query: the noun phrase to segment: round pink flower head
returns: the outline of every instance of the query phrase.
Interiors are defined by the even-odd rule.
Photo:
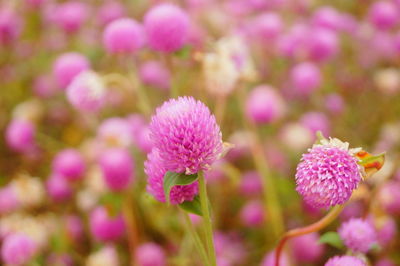
[[[105,182],[111,190],[118,191],[125,189],[131,184],[133,178],[134,170],[134,163],[132,157],[129,152],[125,149],[121,148],[112,148],[104,151],[99,160],[100,167],[102,171]]]
[[[274,266],[276,265],[275,260],[275,251],[271,251],[265,256],[261,264],[263,266]],[[290,266],[290,264],[289,259],[286,253],[283,253],[280,258],[279,265],[282,266]]]
[[[150,125],[151,138],[155,147],[159,150],[159,154],[167,170],[179,173],[193,174],[203,170],[208,170],[213,163],[220,157],[223,147],[221,131],[209,109],[201,102],[196,100],[192,97],[180,97],[177,99],[171,99],[156,110],[156,114],[152,117]]]
[[[18,38],[21,32],[22,24],[21,18],[11,9],[6,7],[0,7],[0,44],[8,45],[10,44]]]
[[[378,260],[375,264],[375,266],[396,266],[396,265],[391,259],[387,258],[382,258]]]
[[[34,241],[26,235],[18,233],[14,233],[6,236],[3,241],[1,249],[1,253],[3,262],[8,265],[13,265],[20,266],[24,265],[30,261],[33,257],[35,253],[36,249],[36,245]]]
[[[329,259],[325,264],[325,266],[367,266],[367,264],[362,260],[356,257],[352,256],[344,255],[346,256],[336,256]]]
[[[138,134],[136,140],[135,138],[135,142],[140,150],[145,153],[148,153],[152,151],[153,147],[153,143],[150,137],[150,131],[148,127],[149,126],[144,126],[140,131]]]
[[[90,227],[92,235],[98,240],[104,242],[113,241],[117,240],[122,237],[125,233],[125,223],[122,215],[110,216],[107,211],[104,207],[98,207],[92,211],[90,215]]]
[[[312,148],[308,150],[308,153],[303,154],[301,161],[297,167],[297,171],[295,176],[297,185],[296,189],[298,193],[302,195],[304,200],[313,207],[329,207],[345,203],[350,197],[354,189],[356,189],[362,177],[361,169],[358,163],[358,159],[353,155],[361,149],[349,149],[349,144],[336,139],[328,139],[322,139],[320,144],[314,144]]]
[[[286,106],[282,97],[278,93],[278,92],[271,87],[263,85],[257,87],[251,91],[246,101],[246,113],[248,117],[256,123],[260,124],[269,123],[273,122],[281,118],[284,114]]]
[[[58,57],[53,66],[53,73],[58,84],[61,89],[65,89],[76,76],[81,72],[90,68],[90,64],[88,60],[84,55],[73,52],[65,53]]]
[[[148,42],[152,49],[163,52],[173,52],[183,47],[186,43],[188,37],[190,21],[188,15],[180,8],[172,4],[159,4],[151,9],[145,16],[144,21],[145,30],[147,34]]]
[[[321,84],[321,74],[319,68],[315,64],[308,62],[303,62],[293,67],[293,68],[290,74],[291,81],[296,93],[303,96],[308,96],[318,88]]]
[[[102,25],[106,25],[111,22],[115,20],[124,16],[126,12],[125,13],[125,9],[123,5],[117,1],[112,0],[110,1],[105,1],[100,7],[97,14],[97,18],[100,24]]]
[[[398,8],[393,2],[389,1],[378,1],[373,3],[370,7],[369,14],[368,13],[369,19],[378,29],[380,29],[385,30],[394,27],[400,20],[400,13]]]
[[[72,193],[72,189],[67,181],[64,177],[58,174],[52,174],[47,181],[46,186],[47,184],[47,189],[48,193],[53,200],[57,202],[60,202],[65,201],[71,198]]]
[[[330,133],[330,122],[328,118],[324,113],[318,112],[308,112],[303,115],[300,119],[300,123],[305,127],[309,129],[313,134],[314,135],[319,131],[321,131],[323,135],[329,135]]]
[[[341,238],[344,242],[346,246],[355,252],[359,252],[366,253],[370,249],[373,244],[377,242],[377,238],[375,230],[369,222],[359,218],[354,218],[342,224],[338,231]]]
[[[2,215],[16,210],[20,207],[20,203],[16,192],[11,185],[8,185],[0,189],[0,215]]]
[[[7,145],[13,150],[17,152],[25,152],[30,151],[34,147],[35,127],[31,122],[24,120],[16,119],[11,121],[6,130],[5,137]]]
[[[164,252],[162,248],[158,245],[154,243],[146,243],[137,247],[137,248],[135,252],[135,257],[137,262],[139,266],[162,266],[166,265],[166,257]]]
[[[255,171],[248,171],[243,174],[239,188],[240,189],[240,193],[245,196],[257,196],[261,195],[262,191],[262,181],[260,175]]]
[[[84,159],[81,154],[77,150],[73,149],[66,149],[59,152],[54,159],[52,166],[53,172],[62,175],[66,179],[72,181],[78,180],[78,179],[82,178],[86,168]]]
[[[55,22],[61,28],[68,33],[73,33],[79,30],[87,19],[89,10],[87,5],[82,1],[69,1],[59,5],[56,10],[56,16],[54,16]]]
[[[399,215],[400,213],[400,182],[396,181],[390,181],[386,183],[380,188],[378,195],[378,200],[383,208],[386,212],[392,215]]]
[[[98,128],[97,136],[100,141],[108,145],[108,146],[127,147],[132,143],[133,137],[131,132],[132,130],[131,126],[128,120],[122,118],[116,117],[112,117],[103,121]]]
[[[81,218],[77,215],[67,215],[69,216],[65,217],[65,225],[67,234],[70,239],[76,241],[81,240],[84,235],[85,231],[84,230],[84,226]]]
[[[144,164],[145,168],[144,170],[148,178],[147,191],[156,198],[160,202],[166,202],[163,186],[164,175],[168,171],[164,166],[160,157],[158,149],[154,148],[150,154],[149,152],[147,159]],[[172,187],[170,194],[170,204],[180,204],[185,201],[192,201],[198,193],[198,182],[193,183],[188,185],[180,186],[176,186]]]
[[[251,201],[244,206],[241,211],[240,214],[241,221],[247,226],[252,227],[256,227],[262,225],[264,221],[264,209],[262,204],[258,201]]]
[[[338,52],[338,39],[336,33],[330,30],[325,29],[321,28],[317,29],[311,29],[310,34],[309,32],[309,37],[306,42],[306,49],[310,59],[317,61],[325,61],[335,56]]]
[[[375,222],[376,231],[377,233],[377,237],[379,244],[383,247],[387,246],[395,239],[397,232],[397,225],[395,220],[391,216],[387,216],[379,219]]]
[[[105,86],[101,79],[95,72],[89,71],[83,71],[77,75],[69,85],[67,88],[66,93],[68,101],[77,109],[83,111],[94,112],[100,109],[103,105],[105,101],[106,95],[106,91]]]
[[[105,29],[103,35],[103,43],[106,50],[110,53],[133,53],[137,51],[144,43],[144,32],[142,27],[139,23],[132,19],[128,18],[121,18],[111,22]]]
[[[341,28],[342,24],[342,14],[339,13],[334,7],[328,6],[322,6],[315,11],[312,17],[312,24],[315,26],[326,28],[332,30],[338,30]]]
[[[53,78],[49,75],[43,75],[36,77],[35,80],[34,79],[32,88],[35,95],[41,98],[48,98],[54,95],[56,91],[56,90],[54,86]]]
[[[275,40],[281,33],[283,29],[283,23],[280,16],[276,13],[269,12],[260,15],[253,20],[249,26],[252,28],[251,30],[255,38],[266,44],[271,41]]]
[[[345,107],[345,104],[342,97],[339,94],[333,93],[329,94],[325,97],[325,106],[327,110],[334,114],[341,114]]]
[[[142,82],[146,85],[154,87],[165,91],[169,90],[171,82],[171,76],[169,70],[163,65],[160,62],[156,61],[147,61],[140,66],[139,72],[139,76]]]
[[[307,234],[302,236],[296,237],[291,240],[291,245],[294,257],[296,258],[296,261],[301,262],[315,263],[320,259],[324,252],[324,245],[319,243],[319,237],[318,233],[312,232],[314,233]]]

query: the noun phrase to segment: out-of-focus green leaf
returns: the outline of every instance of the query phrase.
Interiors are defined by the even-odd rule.
[[[197,215],[202,216],[201,205],[199,196],[197,196],[191,201],[185,201],[179,205],[182,209],[190,213],[196,214]]]
[[[169,171],[164,175],[163,188],[164,192],[167,203],[169,204],[170,200],[170,193],[172,188],[177,185],[187,185],[191,184],[197,180],[198,176],[197,174],[190,175],[186,175],[183,173],[176,173]]]
[[[327,232],[320,237],[319,242],[319,243],[323,244],[327,244],[337,248],[340,249],[344,248],[344,245],[340,237],[337,232],[334,232],[330,231],[332,232]]]

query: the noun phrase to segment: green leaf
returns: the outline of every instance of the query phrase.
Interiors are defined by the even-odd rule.
[[[166,200],[169,205],[170,201],[170,194],[172,187],[173,187],[177,185],[187,185],[191,184],[197,180],[199,175],[195,174],[191,175],[186,175],[183,173],[176,173],[168,171],[165,175],[164,178],[163,184],[163,188]]]
[[[339,249],[345,248],[344,247],[344,245],[338,233],[336,232],[327,232],[321,236],[319,240],[319,244],[320,243],[328,244]]]
[[[184,201],[183,203],[179,204],[179,208],[180,207],[184,210],[190,213],[196,214],[197,215],[202,216],[201,205],[200,201],[200,197],[198,196],[197,196],[191,201]]]

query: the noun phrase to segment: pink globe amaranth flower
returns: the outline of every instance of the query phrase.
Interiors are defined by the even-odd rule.
[[[105,182],[110,189],[114,191],[119,191],[127,188],[132,183],[134,175],[134,162],[132,157],[129,152],[125,149],[121,148],[114,148],[112,149],[105,150],[99,159],[99,164],[102,171]]]
[[[154,87],[160,89],[164,91],[168,91],[170,89],[171,81],[171,75],[168,69],[158,61],[147,61],[140,66],[139,72],[139,76],[143,84]]]
[[[260,124],[269,123],[273,122],[279,119],[284,115],[286,107],[285,103],[282,97],[278,93],[278,92],[271,87],[264,85],[254,88],[250,93],[246,101],[246,113],[248,117],[256,123]]]
[[[20,207],[20,203],[18,199],[18,197],[15,191],[12,186],[9,185],[0,189],[0,215],[1,215],[12,212],[16,210]]]
[[[342,27],[342,14],[340,14],[338,10],[331,6],[322,6],[315,11],[312,17],[312,24],[315,26],[324,28],[332,30],[340,30]]]
[[[346,256],[336,256],[329,259],[325,264],[325,266],[367,266],[367,264],[362,260],[356,257],[352,256],[344,255]]]
[[[393,28],[400,20],[400,12],[398,8],[393,2],[387,1],[379,1],[375,2],[371,5],[369,10],[368,17],[371,23],[375,25],[378,29],[386,30],[387,29]]]
[[[49,196],[55,201],[58,202],[62,202],[67,200],[71,198],[72,194],[72,189],[70,185],[64,177],[59,174],[52,174],[47,181],[46,185]]]
[[[360,201],[352,201],[348,203],[340,214],[340,216],[339,216],[341,221],[346,221],[351,219],[352,218],[357,218],[362,217],[365,212],[365,208],[364,204]]]
[[[314,232],[312,233],[293,238],[294,239],[290,240],[291,245],[294,257],[295,257],[296,261],[301,262],[315,263],[320,259],[323,254],[325,249],[323,244],[319,244],[319,234]]]
[[[7,127],[5,134],[5,139],[8,146],[13,150],[17,152],[25,153],[32,150],[35,145],[35,131],[36,133],[35,126],[30,122],[25,120],[19,119],[13,119]]]
[[[81,240],[84,235],[85,231],[84,230],[84,226],[82,220],[79,216],[75,215],[67,215],[69,216],[65,217],[65,222],[66,230],[68,237],[74,241],[78,241]]]
[[[151,138],[160,155],[163,164],[167,170],[180,173],[193,174],[203,170],[208,170],[213,163],[218,160],[222,152],[223,147],[222,142],[222,135],[219,127],[216,122],[214,115],[211,114],[209,109],[201,102],[196,100],[192,97],[180,97],[177,99],[171,99],[156,110],[156,114],[152,117],[150,125]]]
[[[102,108],[105,102],[106,98],[106,90],[105,85],[99,76],[95,72],[89,71],[82,71],[76,76],[68,86],[66,90],[66,95],[69,103],[77,109],[83,111],[91,112],[95,112]]]
[[[160,157],[158,149],[154,148],[151,153],[148,154],[147,159],[144,164],[145,168],[143,169],[148,177],[147,183],[147,191],[156,199],[161,202],[166,202],[163,186],[164,175],[167,171],[163,164],[161,157]],[[182,186],[175,186],[171,189],[170,196],[170,204],[180,204],[185,201],[192,201],[198,193],[198,182],[191,183],[193,184]]]
[[[106,50],[110,53],[133,53],[139,50],[143,45],[145,41],[144,38],[145,38],[143,29],[141,25],[133,19],[127,18],[120,18],[115,20],[108,24],[104,31],[103,36],[103,43]]]
[[[136,262],[137,262],[139,266],[162,266],[166,265],[166,257],[164,252],[162,248],[158,245],[154,243],[144,243],[137,247],[135,254]]]
[[[20,17],[10,8],[4,7],[0,7],[0,44],[5,45],[9,45],[15,41],[16,40],[17,40],[20,35],[22,28],[22,21]]]
[[[383,259],[379,259],[375,264],[375,266],[396,266],[396,265],[391,259],[385,258],[381,258]]]
[[[355,252],[367,253],[373,244],[377,242],[377,236],[374,228],[369,222],[359,218],[354,218],[342,224],[338,231],[341,238],[347,247]]]
[[[117,1],[106,1],[100,6],[98,10],[97,17],[98,20],[100,25],[106,25],[113,21],[122,17],[125,15],[125,8],[122,4]]]
[[[250,23],[249,27],[251,27],[250,31],[253,35],[253,37],[257,39],[266,44],[277,39],[277,38],[282,32],[284,26],[280,16],[276,13],[268,12],[269,13],[264,13],[258,16],[252,21]]]
[[[397,232],[397,226],[396,222],[392,217],[388,216],[387,217],[381,218],[376,218],[378,219],[375,223],[375,227],[379,244],[383,247],[387,246],[395,239]]]
[[[265,256],[261,264],[261,266],[275,266],[275,251],[271,251]],[[280,261],[279,265],[282,266],[290,266],[289,258],[288,257],[286,253],[282,253],[280,257]]]
[[[66,179],[70,181],[74,181],[82,178],[85,172],[86,168],[85,161],[80,152],[74,149],[66,149],[59,152],[56,156],[53,161],[52,168],[54,173],[62,175]]]
[[[92,234],[98,241],[105,242],[118,240],[120,238],[125,234],[125,223],[123,217],[119,214],[115,216],[110,216],[107,211],[104,207],[97,207],[91,212],[90,217],[90,229]]]
[[[177,51],[185,45],[188,37],[189,27],[190,22],[187,14],[180,8],[172,4],[159,4],[149,10],[144,19],[144,24],[148,39],[148,42],[151,48],[155,50],[167,53]]]
[[[304,62],[294,66],[290,74],[291,81],[295,91],[298,95],[307,96],[313,93],[321,84],[322,79],[321,74],[319,68],[315,64],[308,62]]]
[[[11,265],[22,266],[29,262],[33,257],[35,253],[36,249],[36,245],[34,241],[26,235],[18,233],[12,233],[14,234],[7,235],[4,239],[2,244],[1,251],[2,259],[5,264]]]
[[[330,139],[330,141],[324,139],[321,144],[314,144],[312,148],[306,153],[302,155],[301,161],[297,167],[297,171],[295,176],[297,185],[296,189],[298,193],[302,195],[304,200],[309,204],[315,207],[329,207],[345,203],[350,197],[354,189],[356,189],[361,179],[361,173],[357,158],[353,154],[354,151],[348,149],[348,143],[344,143],[337,139]]]
[[[330,59],[338,53],[339,49],[339,43],[337,35],[334,31],[321,28],[317,28],[315,29],[310,29],[309,37],[306,42],[306,48],[309,58],[316,61],[322,62]]]
[[[116,117],[105,119],[98,128],[97,133],[97,138],[102,142],[103,142],[109,146],[126,147],[131,146],[133,139],[132,133],[131,135],[132,127],[127,120],[122,118]]]
[[[87,19],[89,14],[89,8],[84,2],[78,1],[69,1],[58,5],[55,11],[57,13],[54,17],[55,23],[67,33],[73,33],[78,31],[83,25]]]
[[[245,196],[256,196],[261,195],[262,191],[262,183],[261,176],[255,171],[248,171],[243,174],[239,187],[240,193]]]
[[[308,112],[303,115],[300,119],[300,123],[305,127],[309,129],[312,133],[314,135],[318,132],[316,131],[321,131],[323,135],[330,135],[330,122],[328,118],[324,113],[318,112]]]
[[[327,110],[334,114],[341,114],[343,111],[345,107],[345,104],[342,97],[339,94],[333,93],[329,94],[325,97],[325,106]]]
[[[218,261],[222,261],[225,263],[230,263],[227,265],[243,265],[244,259],[246,255],[243,244],[242,239],[239,235],[233,232],[224,233],[216,231],[213,237],[214,241],[216,254]]]
[[[64,90],[76,76],[82,71],[90,69],[90,63],[87,58],[83,55],[79,53],[73,52],[68,52],[70,53],[65,53],[59,56],[56,60],[53,66],[53,74],[59,87]]]
[[[257,227],[262,225],[264,221],[264,210],[263,205],[261,202],[257,201],[252,201],[248,203],[247,203],[242,209],[240,213],[240,217],[243,224],[250,227]]]
[[[277,48],[280,55],[291,58],[298,57],[301,52],[303,53],[304,46],[309,35],[309,27],[303,24],[299,23],[293,25],[289,32],[284,35],[280,36],[277,43]]]
[[[139,148],[142,152],[147,153],[151,152],[153,148],[153,143],[150,137],[150,129],[147,127],[149,126],[146,126],[142,128],[138,134],[136,139],[135,140],[136,143]]]
[[[34,79],[32,88],[35,95],[41,98],[48,98],[54,95],[56,91],[55,85],[51,76],[46,75],[42,75],[37,77]]]
[[[396,181],[389,181],[383,185],[380,189],[378,193],[377,199],[383,208],[388,214],[395,215],[399,215],[400,213],[400,182]]]

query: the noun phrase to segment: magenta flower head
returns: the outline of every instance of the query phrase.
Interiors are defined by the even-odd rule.
[[[339,46],[338,39],[336,33],[331,30],[320,28],[310,30],[309,38],[306,42],[306,49],[308,53],[309,58],[316,61],[325,61],[335,56],[338,52],[338,44]]]
[[[162,266],[166,265],[166,257],[164,252],[162,248],[158,245],[154,243],[146,243],[137,247],[137,248],[135,252],[135,257],[137,262],[139,266]]]
[[[145,30],[147,34],[148,42],[151,48],[155,50],[168,53],[176,51],[183,47],[186,44],[188,36],[190,23],[188,15],[180,8],[172,4],[159,4],[151,9],[145,16],[144,21]]]
[[[327,110],[334,114],[338,114],[342,113],[345,107],[345,104],[342,97],[339,94],[333,93],[329,94],[325,97],[325,106]]]
[[[102,242],[115,241],[122,237],[125,233],[125,223],[122,215],[111,216],[104,207],[98,207],[92,211],[90,215],[90,227],[92,235],[98,240]]]
[[[344,242],[346,246],[355,252],[359,252],[366,253],[371,248],[374,243],[377,243],[377,236],[375,230],[371,224],[367,221],[359,218],[354,218],[342,224],[338,231],[341,238]]]
[[[342,26],[343,21],[342,17],[343,15],[339,13],[340,12],[333,7],[331,6],[322,6],[315,11],[312,17],[312,25],[332,30],[339,30]]]
[[[4,7],[0,7],[0,44],[4,45],[8,45],[17,40],[21,32],[22,26],[22,22],[20,17],[10,8]]]
[[[164,192],[163,185],[164,176],[168,169],[165,168],[159,153],[158,149],[154,148],[151,153],[149,153],[146,161],[144,164],[145,168],[145,172],[148,177],[148,181],[147,190],[156,199],[161,202],[165,202],[166,200]],[[192,201],[198,193],[198,185],[197,181],[191,184],[182,186],[176,186],[172,187],[170,194],[170,204],[180,204],[185,201]]]
[[[106,89],[104,84],[100,77],[95,72],[89,71],[83,71],[78,74],[72,81],[67,88],[66,93],[68,101],[77,109],[83,111],[94,112],[99,110],[104,104],[106,96]]]
[[[196,100],[192,97],[180,97],[177,99],[171,99],[156,110],[156,114],[152,117],[150,125],[150,135],[155,147],[157,148],[164,165],[167,170],[179,173],[193,174],[203,170],[209,170],[211,165],[219,158],[223,150],[222,135],[219,127],[216,122],[214,115],[211,114],[209,109],[201,102]]]
[[[377,219],[374,224],[376,229],[378,242],[383,247],[387,246],[395,239],[397,232],[397,225],[395,220],[390,216],[386,216],[388,217],[377,218]]]
[[[66,179],[62,176],[58,174],[52,174],[47,181],[47,189],[48,193],[53,200],[57,202],[60,202],[65,201],[71,198],[72,194],[72,189],[70,185]]]
[[[53,73],[58,84],[61,89],[65,89],[76,76],[81,72],[90,68],[90,64],[88,60],[84,55],[73,52],[65,53],[58,57],[53,66]]]
[[[127,147],[132,143],[133,136],[132,135],[132,127],[128,120],[122,118],[116,117],[112,117],[103,121],[99,127],[98,126],[97,138],[108,146]]]
[[[169,70],[163,65],[160,62],[156,61],[147,61],[140,66],[139,72],[139,76],[143,84],[157,88],[165,91],[169,90],[171,82],[171,76]]]
[[[362,170],[358,163],[358,159],[353,155],[362,149],[359,148],[355,149],[349,149],[349,144],[336,139],[322,139],[319,144],[314,144],[312,148],[308,150],[308,153],[303,154],[301,161],[297,167],[297,171],[295,176],[297,185],[296,189],[298,193],[302,195],[305,202],[314,207],[329,207],[345,203],[350,197],[354,189],[356,189],[362,177]]]
[[[386,183],[380,188],[378,195],[378,200],[380,204],[387,213],[393,215],[399,215],[400,213],[400,182],[396,181],[390,181]]]
[[[264,215],[264,210],[263,205],[261,202],[257,201],[252,201],[248,203],[241,209],[240,216],[241,220],[246,226],[253,227],[261,226],[263,224],[265,216]]]
[[[142,27],[139,23],[132,19],[128,18],[121,18],[111,22],[105,29],[103,35],[103,43],[106,50],[110,53],[133,53],[142,47],[145,41],[144,38],[144,32]]]
[[[134,171],[134,164],[133,159],[129,152],[125,149],[121,148],[112,148],[104,151],[99,160],[100,167],[102,171],[105,182],[111,190],[115,191],[119,191],[127,188],[131,183],[133,179]]]
[[[239,188],[241,194],[245,196],[257,196],[261,195],[262,191],[262,181],[260,175],[255,171],[248,171],[243,174]]]
[[[330,135],[330,122],[328,118],[324,113],[320,112],[308,112],[303,115],[300,119],[300,123],[305,127],[309,129],[313,134],[314,136],[319,130],[324,135]]]
[[[106,25],[111,22],[115,20],[124,16],[125,14],[125,8],[122,4],[117,1],[105,1],[105,3],[101,5],[99,9],[97,14],[97,18],[99,22],[99,24],[104,25]]]
[[[1,249],[1,254],[3,262],[8,265],[14,265],[19,266],[26,265],[33,257],[36,251],[36,243],[32,239],[27,236],[23,234],[18,233],[14,233],[6,236],[3,241]]]
[[[261,264],[263,266],[276,266],[275,251],[271,251],[265,256]],[[288,257],[286,253],[283,253],[280,257],[279,265],[282,266],[290,266],[289,258]]]
[[[271,41],[274,41],[280,35],[283,30],[283,23],[280,16],[276,13],[271,12],[262,14],[254,19],[249,26],[252,28],[251,31],[255,38],[266,44]]]
[[[291,81],[295,91],[299,95],[304,96],[308,96],[318,88],[321,84],[321,74],[319,68],[315,64],[308,62],[303,62],[293,67],[293,68],[290,74]]]
[[[256,123],[260,124],[269,123],[273,122],[279,119],[284,115],[286,108],[285,102],[278,92],[271,87],[263,85],[257,87],[251,91],[246,101],[246,113],[248,117]]]
[[[8,185],[0,189],[0,215],[1,215],[17,210],[20,206],[20,201],[18,200],[18,196],[16,190],[10,185]]]
[[[378,1],[373,3],[370,7],[369,14],[368,14],[370,22],[375,25],[378,29],[386,30],[387,29],[393,28],[400,20],[400,12],[397,6],[393,2],[389,1]]]
[[[66,179],[70,181],[74,181],[79,179],[83,177],[86,168],[85,161],[80,152],[74,149],[66,149],[59,152],[56,156],[53,161],[52,168],[54,173],[62,175]]]
[[[56,9],[56,16],[54,16],[55,22],[61,28],[68,33],[73,33],[79,30],[87,19],[89,13],[88,6],[84,2],[80,1],[69,1],[59,5]]]
[[[17,119],[13,119],[7,127],[5,135],[6,142],[9,147],[13,150],[17,152],[22,152],[22,153],[30,151],[34,146],[35,142],[34,137],[35,139],[35,126],[30,122],[25,120]]]
[[[291,241],[291,245],[294,256],[298,262],[311,263],[316,263],[320,259],[324,252],[324,245],[319,243],[319,237],[318,233],[313,232],[313,233],[308,234],[293,238]]]
[[[329,259],[325,264],[325,266],[367,266],[367,264],[362,260],[356,257],[352,256],[344,255],[346,256],[336,256]]]

